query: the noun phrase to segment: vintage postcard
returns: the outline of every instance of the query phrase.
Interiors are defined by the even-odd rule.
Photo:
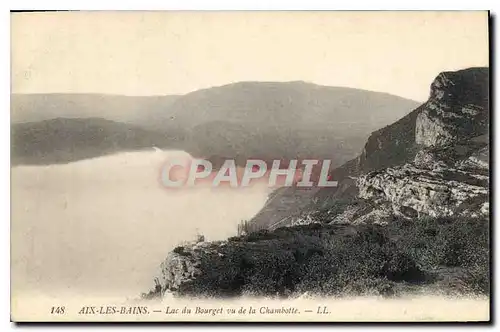
[[[373,11],[73,11],[65,12],[11,12],[11,320],[17,322],[183,322],[419,322],[426,321],[477,322],[490,320],[490,126],[489,13],[485,11]]]

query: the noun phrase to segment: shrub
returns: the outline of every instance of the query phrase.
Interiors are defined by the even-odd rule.
[[[378,282],[372,283],[373,280],[419,282],[424,281],[424,275],[418,268],[413,260],[403,253],[399,252],[387,236],[383,227],[374,225],[360,226],[357,234],[350,236],[337,237],[329,239],[325,238],[323,243],[325,252],[322,256],[316,255],[311,258],[308,264],[303,267],[304,274],[299,289],[303,291],[310,291],[326,295],[336,295],[348,293],[353,294],[362,294],[369,293],[377,288]]]
[[[403,285],[408,286],[435,281],[434,276],[444,269],[449,273],[460,269],[459,277],[449,279],[451,284],[457,281],[461,289],[477,293],[489,293],[489,244],[488,221],[479,219],[441,218],[437,219],[397,220],[387,226],[373,225],[322,225],[314,224],[280,228],[273,231],[262,230],[233,238],[217,253],[207,254],[201,261],[201,276],[187,285],[183,292],[195,295],[222,296],[237,296],[243,294],[270,296],[309,292],[324,295],[342,295],[371,294],[392,295]]]
[[[427,271],[433,271],[443,268],[459,268],[467,270],[471,276],[464,281],[473,292],[489,293],[489,220],[482,218],[442,218],[434,219],[426,218],[413,221],[397,220],[389,226],[389,230],[394,238],[399,251],[403,252],[416,262],[421,269]]]

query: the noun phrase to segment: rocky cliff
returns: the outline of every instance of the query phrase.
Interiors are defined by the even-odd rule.
[[[454,143],[458,141],[487,133],[489,123],[488,99],[489,91],[488,87],[489,81],[488,68],[471,68],[462,71],[441,73],[432,84],[430,98],[417,117],[415,128],[415,142],[425,147],[436,147]]]
[[[374,209],[379,210],[375,215],[388,217],[392,214],[412,218],[427,216],[436,217],[459,215],[472,217],[489,214],[489,145],[488,130],[489,122],[488,93],[488,68],[472,68],[461,71],[441,73],[432,83],[430,97],[426,103],[399,122],[399,131],[394,129],[394,125],[387,127],[384,137],[395,138],[391,143],[372,136],[368,142],[359,160],[361,170],[372,169],[367,173],[359,175],[356,186],[359,192],[358,197],[376,206],[364,212],[364,216],[374,213]],[[389,154],[397,141],[401,149],[394,150],[401,157],[386,158],[381,162],[380,155]],[[394,137],[396,132],[402,132],[402,136]],[[383,165],[393,167],[379,168]],[[407,123],[413,123],[410,129]],[[374,148],[374,139],[378,145]]]
[[[371,134],[361,154],[357,159],[356,173],[360,173],[403,164],[412,161],[418,151],[423,147],[436,147],[455,143],[488,133],[489,108],[488,110],[489,80],[488,68],[470,68],[455,72],[444,72],[438,75],[430,86],[430,96],[426,102],[406,116],[392,124]]]
[[[263,273],[268,279],[275,275],[279,282],[264,281],[292,290],[307,281],[316,280],[316,274],[325,274],[325,280],[335,279],[333,289],[354,285],[350,281],[340,286],[338,272],[350,265],[352,275],[364,275],[370,280],[380,278],[395,281],[428,280],[427,272],[444,268],[465,268],[482,290],[486,289],[488,269],[489,165],[489,141],[488,68],[472,68],[455,72],[440,73],[431,85],[429,100],[402,119],[373,133],[368,140],[360,156],[336,170],[333,175],[340,183],[336,189],[311,191],[300,196],[290,188],[273,193],[272,200],[253,220],[253,225],[265,230],[229,241],[177,248],[163,263],[163,288],[178,292],[182,288],[200,290],[199,283],[212,289],[241,289],[241,285],[253,283],[247,279]],[[335,262],[322,258],[312,267],[300,260],[313,260],[314,253],[320,252],[318,257],[331,256]],[[279,204],[289,196],[298,199],[292,210]],[[401,274],[397,279],[383,267],[394,263]],[[367,272],[359,263],[369,264],[375,259],[379,267]],[[221,274],[224,268],[234,272],[227,281]],[[316,271],[313,276],[299,271],[303,268]],[[298,251],[294,248],[309,248],[309,255]],[[386,256],[386,248],[397,257]],[[274,289],[263,292],[268,294],[281,291]],[[425,260],[432,255],[432,264]],[[333,266],[331,270],[325,270],[325,266]],[[289,275],[283,271],[296,271]],[[470,243],[475,243],[473,248],[468,247]]]
[[[332,176],[340,182],[339,189],[319,189],[312,196],[307,207],[287,218],[281,214],[281,219],[291,225],[315,222],[330,223],[362,223],[366,222],[387,223],[393,215],[411,218],[428,216],[435,217],[458,215],[467,216],[487,215],[489,211],[489,147],[488,68],[470,68],[455,72],[444,72],[438,75],[430,86],[430,95],[428,101],[398,121],[371,134],[359,157],[333,171]],[[254,220],[258,225],[266,224],[259,213]],[[271,211],[267,206],[265,216],[272,215],[278,208]]]

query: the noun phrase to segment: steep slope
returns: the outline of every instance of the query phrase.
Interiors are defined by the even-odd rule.
[[[443,215],[436,210],[439,204],[450,204],[443,208],[451,215],[458,206],[462,209],[467,200],[474,200],[481,207],[468,206],[467,211],[487,211],[485,203],[488,192],[488,166],[485,161],[488,144],[489,109],[488,104],[488,68],[471,68],[455,72],[444,72],[438,75],[431,85],[429,100],[401,119],[371,134],[360,156],[333,171],[331,175],[340,182],[341,190],[333,188],[315,190],[301,202],[296,202],[288,209],[279,204],[267,205],[251,222],[259,229],[274,225],[281,220],[280,226],[314,221],[314,216],[328,219],[335,222],[364,222],[368,219],[387,221],[392,213],[415,216],[421,212],[432,216]],[[269,204],[282,200],[287,201],[286,196],[296,196],[294,187],[277,193],[283,197],[274,198]],[[391,189],[395,191],[386,194],[384,199],[376,199],[375,191],[385,192]],[[473,170],[466,170],[464,165],[477,165]],[[357,182],[348,177],[359,177]],[[429,192],[424,195],[421,188]],[[408,203],[413,200],[421,203]],[[434,163],[428,161],[434,157]],[[408,185],[412,180],[414,185]]]
[[[433,292],[461,294],[473,293],[489,294],[489,131],[488,68],[471,68],[462,71],[441,73],[432,84],[429,100],[403,119],[372,134],[360,156],[343,167],[343,178],[338,177],[341,185],[334,191],[324,191],[305,197],[291,205],[282,203],[297,193],[290,188],[278,190],[270,196],[270,202],[248,227],[249,233],[220,242],[187,244],[176,248],[162,264],[160,289],[147,295],[152,297],[170,293],[182,295],[236,296],[246,294],[291,296],[310,292],[322,295],[393,294],[399,286]],[[289,207],[299,204],[305,212],[293,215]],[[275,215],[284,216],[287,223],[276,225]]]
[[[358,171],[364,172],[405,163],[413,159],[417,150],[422,146],[435,146],[454,142],[487,133],[488,123],[488,68],[471,68],[455,72],[444,72],[438,75],[431,85],[430,94],[428,101],[405,117],[393,124],[373,133],[368,140],[359,159]]]
[[[412,134],[414,141],[409,140],[402,158],[385,165],[392,167],[380,168],[376,154],[389,154],[387,149],[366,149],[359,159],[358,177],[356,187],[359,192],[359,200],[355,209],[350,205],[342,214],[328,218],[334,222],[344,221],[347,213],[352,221],[365,222],[389,222],[392,215],[412,218],[426,216],[437,217],[458,215],[472,217],[489,215],[489,141],[488,68],[471,68],[462,71],[441,73],[432,84],[430,98],[426,103],[417,109]],[[352,210],[358,210],[353,217]]]

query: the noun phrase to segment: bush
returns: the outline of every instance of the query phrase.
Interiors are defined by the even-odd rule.
[[[387,236],[383,227],[374,225],[359,226],[358,234],[331,239],[325,238],[324,243],[325,252],[322,256],[316,255],[303,268],[304,273],[299,290],[304,291],[310,291],[324,295],[357,294],[372,293],[381,284],[393,281],[420,282],[425,281],[425,276],[418,268],[413,260],[403,253],[399,252]],[[376,280],[381,282],[372,282]]]
[[[349,295],[372,294],[391,295],[401,288],[432,282],[451,274],[447,283],[459,285],[460,290],[481,293],[489,293],[489,265],[488,220],[442,218],[440,219],[396,220],[388,226],[372,225],[322,225],[314,224],[280,228],[273,231],[262,230],[231,239],[225,246],[218,248],[216,253],[208,253],[201,261],[202,275],[182,289],[185,294],[216,296],[238,296],[244,294],[263,296],[287,296],[291,294],[308,292],[324,295]]]
[[[465,280],[466,286],[475,292],[489,293],[489,220],[482,218],[443,218],[433,219],[427,218],[413,221],[397,220],[389,226],[389,231],[395,239],[398,250],[406,254],[417,263],[420,269],[427,271],[433,271],[445,268],[460,268],[466,270],[471,276]]]

